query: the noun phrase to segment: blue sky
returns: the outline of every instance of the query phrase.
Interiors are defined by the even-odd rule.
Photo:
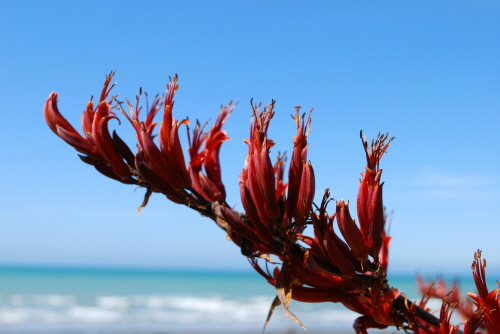
[[[364,169],[364,155],[359,138],[360,128],[371,138],[381,131],[396,137],[382,163],[386,207],[394,212],[390,269],[400,271],[469,272],[474,250],[482,249],[490,270],[500,271],[497,240],[500,233],[500,190],[498,134],[500,119],[500,2],[492,1],[243,1],[4,1],[0,3],[0,41],[2,45],[0,75],[2,121],[0,135],[2,151],[0,206],[0,264],[35,264],[248,269],[247,262],[214,223],[157,195],[138,217],[137,210],[144,192],[105,178],[79,160],[75,151],[52,133],[43,120],[42,107],[50,91],[59,92],[60,110],[78,129],[81,113],[90,96],[99,94],[106,73],[117,69],[115,94],[132,100],[140,87],[152,95],[163,92],[169,76],[179,74],[179,86],[174,113],[177,118],[214,119],[220,105],[232,100],[239,102],[226,127],[233,140],[223,146],[221,160],[229,203],[239,205],[237,177],[243,165],[250,113],[249,98],[267,103],[276,98],[276,113],[269,134],[277,143],[273,152],[290,150],[295,127],[290,117],[298,103],[306,110],[314,106],[309,154],[317,179],[317,199],[327,187],[334,198],[355,201],[359,175]],[[135,146],[131,128],[125,122],[118,130],[131,146]]]

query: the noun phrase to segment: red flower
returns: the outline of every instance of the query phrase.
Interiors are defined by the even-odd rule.
[[[166,159],[168,165],[172,166],[172,168],[177,175],[177,178],[182,179],[182,184],[178,187],[172,186],[176,190],[180,190],[184,188],[191,188],[191,180],[187,170],[183,153],[178,134],[178,127],[183,124],[189,125],[189,121],[185,119],[181,121],[177,121],[173,116],[172,111],[174,103],[174,95],[179,86],[177,85],[178,78],[176,74],[167,86],[164,104],[163,122],[160,127],[159,134],[159,140],[161,149]]]
[[[114,97],[111,97],[109,101],[105,101],[114,85],[109,86],[115,72],[111,72],[106,78],[101,94],[98,106],[95,108],[92,100],[89,101],[82,116],[82,126],[85,137],[81,136],[65,118],[60,113],[57,106],[58,93],[51,93],[46,101],[44,109],[44,116],[47,123],[53,132],[85,156],[79,156],[83,161],[94,166],[99,171],[103,174],[124,183],[134,184],[138,182],[132,178],[132,170],[135,168],[131,151],[115,133],[111,136],[108,129],[108,122],[112,119],[118,119],[112,111],[115,107],[111,104]]]
[[[481,252],[479,249],[474,256],[474,260],[472,264],[473,275],[478,292],[478,295],[470,292],[468,294],[474,301],[480,313],[482,309],[484,309],[483,322],[487,329],[488,334],[500,334],[500,281],[498,284],[498,288],[489,292],[486,283],[486,260],[481,260]]]
[[[280,212],[275,194],[275,178],[274,169],[269,156],[270,150],[274,145],[274,142],[267,137],[267,132],[270,121],[274,115],[274,100],[270,105],[265,107],[260,113],[260,106],[253,106],[253,120],[250,129],[250,139],[244,139],[248,146],[248,152],[243,176],[246,180],[246,184],[250,192],[252,199],[256,205],[263,224],[267,226],[274,219],[278,219]]]
[[[227,135],[227,132],[221,129],[234,108],[231,102],[220,110],[215,123],[207,134],[203,132],[207,122],[202,127],[198,122],[192,134],[192,138],[188,130],[188,135],[190,148],[188,150],[191,158],[188,169],[191,176],[193,189],[209,201],[223,203],[226,197],[226,193],[224,185],[222,182],[220,161],[219,156],[220,149],[223,142],[230,139]],[[202,173],[204,167],[206,174]]]
[[[363,236],[365,245],[370,255],[378,262],[379,253],[383,245],[383,233],[385,222],[384,211],[382,199],[382,191],[383,183],[380,182],[382,171],[379,167],[379,162],[393,138],[388,139],[388,134],[382,135],[378,135],[376,140],[371,142],[371,148],[368,147],[368,142],[361,133],[362,140],[366,155],[367,163],[366,170],[362,175],[359,187],[357,201],[357,211],[361,232]]]
[[[305,119],[305,113],[300,116],[300,106],[297,106],[295,115],[293,118],[296,123],[297,129],[297,134],[294,138],[294,146],[291,159],[288,176],[288,191],[286,203],[286,214],[289,219],[293,218],[300,223],[304,223],[304,204],[299,202],[300,190],[303,179],[302,175],[307,159],[307,152],[308,146],[307,141],[307,137],[309,133],[311,124],[311,116],[312,108],[309,112],[307,119]],[[309,175],[309,178],[305,177],[304,182],[309,182],[309,192],[311,189],[314,191],[314,180],[311,180]],[[309,194],[305,196],[314,197],[314,193],[311,195]]]
[[[184,157],[178,136],[178,129],[181,124],[189,124],[187,120],[178,121],[172,117],[173,99],[175,91],[178,90],[177,75],[168,83],[164,105],[163,123],[160,125],[159,136],[160,148],[155,144],[154,139],[153,131],[157,124],[152,120],[160,109],[162,97],[156,97],[144,121],[139,121],[140,111],[139,102],[140,96],[137,96],[135,108],[129,101],[128,104],[131,116],[128,116],[122,109],[122,112],[134,127],[139,143],[139,151],[136,157],[137,164],[142,166],[142,175],[140,169],[137,171],[146,179],[148,179],[151,185],[165,194],[172,200],[182,203],[182,195],[178,195],[178,198],[174,200],[174,194],[183,190],[191,188],[191,179],[186,167]]]
[[[260,113],[260,106],[252,105],[253,110],[252,121],[250,128],[250,138],[244,140],[248,147],[248,151],[244,167],[240,176],[240,194],[243,206],[246,212],[262,241],[268,243],[272,240],[271,224],[280,217],[280,209],[276,195],[276,187],[275,171],[269,156],[270,149],[274,146],[274,142],[267,137],[267,132],[270,121],[274,114],[274,100],[270,105],[265,107]]]
[[[337,208],[336,215],[338,223],[339,228],[343,236],[347,243],[350,247],[353,255],[358,261],[363,262],[368,261],[368,252],[366,247],[364,243],[363,237],[360,231],[356,225],[349,212],[349,203],[345,204],[343,200],[342,200],[336,204]]]

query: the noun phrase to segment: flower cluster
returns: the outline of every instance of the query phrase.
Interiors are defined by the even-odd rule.
[[[302,114],[298,106],[293,117],[297,129],[286,179],[286,156],[280,153],[274,164],[269,153],[275,144],[268,136],[268,130],[275,111],[275,101],[266,106],[251,103],[252,113],[249,138],[245,140],[248,150],[239,179],[239,190],[244,213],[237,212],[227,204],[219,157],[221,146],[229,137],[222,128],[235,106],[231,102],[221,108],[214,124],[207,130],[207,123],[201,125],[198,121],[191,132],[188,119],[178,121],[173,115],[174,95],[178,88],[177,75],[170,79],[165,95],[156,97],[142,118],[140,102],[142,92],[136,98],[135,103],[118,101],[116,96],[111,96],[113,72],[106,77],[97,107],[90,99],[83,113],[82,120],[83,136],[79,134],[59,112],[57,104],[58,93],[50,94],[45,104],[44,116],[51,130],[80,153],[80,158],[106,176],[126,184],[134,184],[146,189],[145,198],[139,209],[145,206],[153,193],[161,193],[174,203],[184,205],[213,220],[241,250],[255,270],[276,288],[277,296],[272,304],[269,316],[277,305],[282,304],[286,315],[304,326],[289,309],[291,299],[309,303],[324,302],[341,303],[347,308],[361,315],[353,322],[356,333],[367,333],[367,328],[384,328],[391,326],[419,333],[460,334],[458,327],[450,324],[451,305],[457,305],[457,296],[446,294],[445,288],[439,289],[425,288],[425,282],[420,284],[427,297],[418,304],[410,301],[395,288],[390,286],[387,276],[389,242],[391,238],[385,231],[386,217],[384,210],[380,163],[392,140],[387,134],[379,134],[371,143],[360,133],[366,159],[366,166],[361,175],[356,203],[357,222],[352,218],[349,202],[337,201],[332,214],[326,212],[331,201],[330,192],[326,190],[319,205],[314,204],[315,192],[315,179],[313,165],[307,158],[308,146],[307,138],[311,127],[311,112]],[[477,252],[473,268],[479,294],[470,294],[474,303],[469,309],[469,317],[464,327],[465,333],[473,333],[483,322],[490,334],[500,333],[499,288],[489,293],[484,282],[484,263]],[[135,155],[115,131],[111,135],[108,126],[109,120],[117,119],[117,112],[123,114],[135,131],[138,143]],[[439,319],[430,314],[424,304],[433,295],[444,299]],[[188,162],[186,163],[178,132],[183,124],[188,128]],[[161,110],[163,114],[160,126],[153,120]],[[303,233],[307,226],[312,226],[313,236]]]

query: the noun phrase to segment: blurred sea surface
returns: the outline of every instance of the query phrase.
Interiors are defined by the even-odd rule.
[[[2,266],[0,270],[0,333],[60,333],[89,334],[168,333],[254,333],[261,332],[275,294],[274,288],[255,272],[182,270],[32,267],[24,266]],[[292,302],[290,309],[304,324],[310,332],[351,332],[353,320],[359,315],[345,309],[342,305],[330,303],[312,304]],[[301,328],[284,315],[281,306],[276,309],[265,332],[302,332]],[[390,275],[390,284],[406,294],[410,300],[419,300],[414,275]],[[460,280],[463,291],[476,291],[471,277]],[[436,299],[431,305],[438,309],[441,303]]]

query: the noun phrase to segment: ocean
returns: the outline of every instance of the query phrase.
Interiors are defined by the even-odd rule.
[[[221,271],[81,268],[66,268],[5,266],[0,268],[0,333],[104,334],[171,333],[261,333],[274,295],[274,288],[255,272]],[[330,303],[314,304],[292,302],[290,309],[304,324],[311,333],[343,331],[351,333],[353,320],[358,316],[339,305]],[[281,305],[275,311],[265,332],[272,333],[280,332],[301,333],[302,329],[291,320],[285,317]],[[414,275],[393,275],[390,279],[391,285],[397,287],[413,300],[419,299]],[[473,289],[472,279],[464,279],[462,285],[466,289]],[[436,300],[435,307],[440,305]]]

